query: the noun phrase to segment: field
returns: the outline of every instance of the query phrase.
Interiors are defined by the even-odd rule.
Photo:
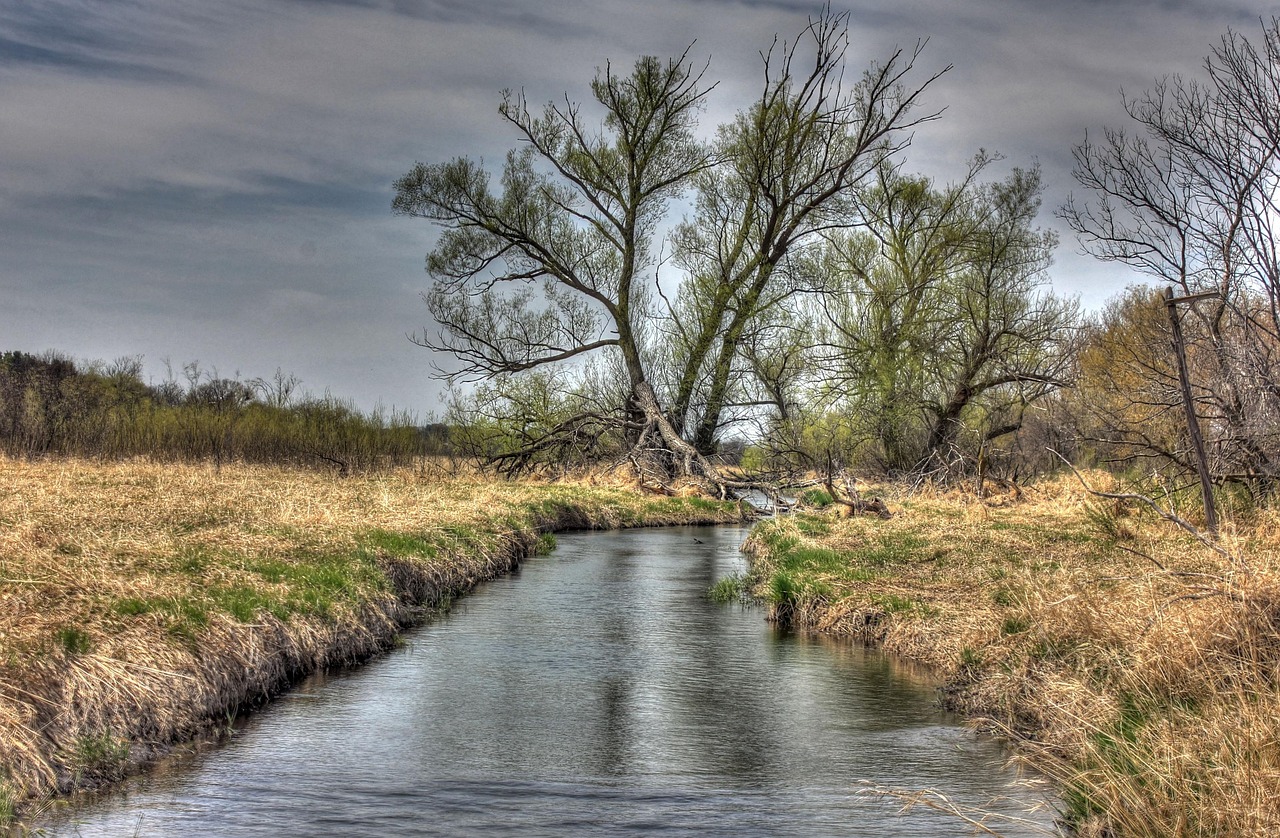
[[[64,792],[108,782],[179,743],[219,734],[230,718],[317,669],[360,661],[392,645],[399,633],[483,579],[505,572],[528,553],[549,547],[557,530],[738,520],[735,506],[696,499],[659,498],[585,483],[542,485],[445,479],[411,472],[345,478],[309,471],[260,467],[132,463],[102,464],[73,460],[22,461],[0,458],[0,825]]]
[[[754,570],[745,583],[773,604],[774,614],[800,628],[860,638],[935,667],[946,677],[946,703],[1019,742],[1021,758],[1059,782],[1066,823],[1089,836],[1259,836],[1280,834],[1280,576],[1277,572],[1280,516],[1267,512],[1229,521],[1221,542],[1228,558],[1133,503],[1092,497],[1073,479],[1064,479],[985,503],[960,495],[902,497],[892,502],[896,517],[843,519],[821,511],[765,522],[753,534]],[[1097,473],[1089,478],[1105,488],[1110,478]]]
[[[217,737],[231,718],[313,670],[365,660],[480,580],[505,572],[524,555],[548,547],[555,530],[737,520],[736,508],[699,499],[659,498],[591,483],[496,483],[407,472],[346,478],[310,471],[264,467],[0,460],[0,818],[12,819],[62,793],[111,781],[147,760],[194,739]],[[1280,514],[1229,512],[1219,553],[1132,503],[1093,497],[1070,478],[983,501],[957,494],[891,496],[894,518],[841,518],[828,507],[764,522],[752,535],[753,573],[736,584],[771,602],[774,615],[798,628],[858,638],[934,667],[946,679],[945,702],[1019,743],[1020,757],[1058,782],[1068,823],[1085,836],[1280,835]],[[1089,480],[1106,489],[1111,478],[1094,473]]]

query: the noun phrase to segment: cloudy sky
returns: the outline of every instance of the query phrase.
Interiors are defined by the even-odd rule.
[[[391,215],[392,182],[414,164],[467,155],[497,162],[516,138],[495,113],[500,89],[522,87],[533,102],[587,97],[590,77],[608,61],[627,68],[638,54],[677,55],[689,45],[719,81],[703,121],[708,132],[757,93],[760,53],[775,35],[794,37],[820,5],[799,0],[513,0],[377,0],[338,2],[302,0],[0,0],[0,350],[60,351],[82,360],[143,355],[147,377],[157,380],[191,360],[227,376],[270,376],[279,366],[316,394],[328,390],[367,409],[379,403],[427,414],[442,389],[430,376],[429,355],[406,338],[425,324],[423,259],[434,234],[426,222]],[[1044,225],[1071,190],[1071,148],[1087,131],[1124,124],[1119,92],[1141,93],[1158,75],[1197,75],[1204,57],[1228,27],[1255,36],[1259,17],[1280,13],[1280,3],[1206,0],[852,0],[852,70],[928,38],[920,69],[955,68],[931,89],[925,104],[946,114],[917,133],[906,166],[946,181],[979,147],[1002,152],[1008,166],[1040,163],[1046,178]],[[1053,274],[1055,288],[1095,306],[1133,277],[1074,254],[1075,243],[1065,230]]]

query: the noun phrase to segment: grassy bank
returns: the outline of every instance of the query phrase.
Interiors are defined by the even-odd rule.
[[[306,673],[367,658],[393,643],[399,631],[479,581],[506,572],[525,555],[547,545],[544,533],[571,528],[604,528],[736,520],[735,508],[697,499],[655,498],[608,487],[425,481],[408,474],[342,479],[312,472],[261,467],[226,467],[48,461],[29,463],[0,458],[0,823],[53,794],[109,781],[179,742],[209,733],[245,706],[261,702]]]
[[[1248,564],[1239,566],[1137,508],[1096,499],[1064,480],[991,505],[959,497],[907,497],[894,504],[902,512],[889,521],[869,517],[845,520],[815,512],[760,524],[752,536],[754,591],[772,602],[776,615],[798,627],[864,639],[937,668],[946,677],[946,702],[1019,740],[1022,755],[1061,784],[1067,822],[1080,834],[1094,836],[1258,836],[1280,834],[1280,530],[1280,516],[1268,511],[1228,525],[1222,544]]]

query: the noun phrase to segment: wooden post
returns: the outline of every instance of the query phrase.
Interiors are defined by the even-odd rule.
[[[1189,302],[1203,297],[1216,296],[1216,293],[1202,294],[1179,298],[1173,297],[1173,286],[1167,286],[1165,293],[1165,304],[1170,320],[1184,409],[1189,432],[1195,453],[1197,470],[1201,484],[1206,528],[1216,540],[1218,532],[1218,522],[1204,445],[1195,411],[1189,380],[1184,341],[1177,306],[1178,302]]]

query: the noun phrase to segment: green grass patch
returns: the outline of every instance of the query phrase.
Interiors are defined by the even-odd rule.
[[[130,748],[128,740],[114,736],[108,730],[98,734],[82,736],[76,739],[67,760],[70,767],[77,776],[87,774],[91,775],[116,773],[129,756]]]
[[[796,518],[796,527],[803,535],[810,536],[819,536],[828,535],[831,530],[830,522],[824,519],[810,516],[805,516]]]
[[[708,590],[707,597],[713,602],[720,604],[726,604],[732,602],[743,602],[749,599],[749,584],[745,575],[732,575],[719,580]]]
[[[545,533],[540,535],[532,550],[533,555],[545,555],[549,554],[556,548],[557,544],[555,535],[550,533]]]
[[[839,574],[849,569],[850,565],[848,557],[843,553],[832,549],[802,546],[796,546],[782,554],[780,566],[788,570],[805,571],[805,572]]]
[[[819,488],[812,488],[801,492],[798,498],[798,502],[802,505],[819,508],[823,508],[833,503],[833,498],[826,490]]]
[[[193,545],[182,549],[175,558],[175,566],[180,570],[193,575],[202,574],[209,565],[216,561],[216,555],[208,548],[202,545]]]
[[[122,616],[138,616],[150,613],[153,609],[151,602],[145,599],[131,598],[124,598],[113,601],[111,608],[113,612]]]
[[[888,533],[881,536],[879,545],[859,552],[856,557],[860,563],[876,567],[886,567],[906,562],[919,556],[929,545],[928,540],[910,533]]]
[[[1030,627],[1030,621],[1024,617],[1016,616],[1009,616],[1003,621],[1001,627],[1002,634],[1009,635],[1020,634],[1027,631]]]
[[[210,599],[218,609],[228,613],[242,623],[252,623],[257,619],[259,612],[268,612],[282,620],[287,620],[291,610],[284,603],[264,595],[260,592],[246,586],[213,587],[210,591]]]
[[[558,521],[564,516],[575,512],[576,508],[574,504],[560,499],[549,498],[537,502],[530,505],[530,509],[536,517],[551,521]]]
[[[69,655],[80,655],[89,653],[93,647],[92,638],[83,630],[75,626],[64,626],[57,631],[55,636],[58,643]]]
[[[358,541],[359,545],[368,550],[379,550],[394,556],[419,556],[431,558],[438,554],[438,546],[432,541],[421,535],[392,532],[374,528],[366,531],[359,536]]]
[[[801,586],[792,574],[784,571],[773,573],[768,586],[767,599],[776,606],[793,605],[798,602],[803,592]]]
[[[687,498],[688,505],[695,510],[703,512],[716,513],[723,512],[727,506],[724,502],[698,497]]]
[[[4,827],[10,825],[15,820],[16,814],[16,796],[10,786],[5,782],[0,782],[0,827]]]
[[[924,617],[932,616],[937,613],[936,609],[914,598],[893,594],[884,594],[872,593],[869,598],[871,603],[880,607],[888,614],[913,614]]]

